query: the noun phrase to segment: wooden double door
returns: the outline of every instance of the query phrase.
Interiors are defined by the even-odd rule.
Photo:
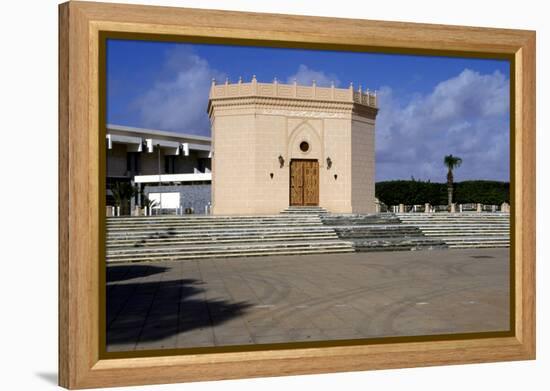
[[[317,160],[312,160],[292,159],[290,165],[290,205],[295,206],[317,206],[319,203],[319,164]]]

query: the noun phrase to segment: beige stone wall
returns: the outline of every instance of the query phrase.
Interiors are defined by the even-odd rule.
[[[351,146],[350,142],[351,132],[351,128],[349,116],[345,116],[348,118],[332,119],[325,119],[324,123],[325,127],[325,159],[322,170],[320,172],[321,189],[320,198],[320,205],[330,211],[336,213],[351,213]],[[326,166],[326,158],[331,158],[332,164],[330,169]]]
[[[374,121],[354,115],[351,125],[351,174],[352,180],[351,195],[352,213],[376,213],[374,180],[375,176],[375,144]]]
[[[213,213],[219,215],[276,214],[289,206],[290,166],[292,159],[310,159],[319,161],[319,205],[334,213],[366,213],[375,212],[374,193],[374,137],[375,97],[358,93],[352,96],[351,89],[319,89],[307,87],[313,98],[302,96],[300,86],[268,85],[253,82],[246,84],[212,86],[208,110],[212,123],[213,156],[212,161],[212,189]],[[304,152],[298,147],[303,140],[310,144],[310,151]],[[360,114],[353,114],[357,105],[361,105]],[[284,164],[281,168],[278,156],[283,156]],[[333,162],[331,167],[327,167],[327,157]]]
[[[244,214],[251,210],[253,200],[251,194],[252,185],[254,181],[255,164],[254,157],[254,137],[255,120],[254,115],[244,113],[240,115],[225,115],[221,114],[215,118],[212,130],[212,138],[214,153],[212,164],[212,200],[213,206],[212,213],[217,214]]]
[[[310,159],[319,161],[320,200],[319,205],[332,212],[351,213],[352,174],[351,169],[351,117],[345,118],[314,118],[280,115],[250,114],[237,115],[235,111],[227,112],[222,110],[216,115],[213,127],[213,213],[221,215],[242,214],[275,214],[289,206],[290,164],[293,159]],[[302,152],[299,147],[301,141],[307,141],[310,146],[309,152]],[[332,167],[328,169],[326,162],[328,156],[332,161]],[[284,166],[280,167],[278,156],[283,156]]]
[[[256,123],[253,142],[254,171],[250,194],[252,198],[249,213],[255,213],[266,214],[277,213],[288,206],[289,190],[289,185],[288,168],[289,160],[286,153],[286,133],[287,119],[279,115],[268,115],[256,114],[255,119]],[[285,160],[284,166],[281,169],[278,159],[281,155]],[[273,173],[273,178],[271,178],[271,173]]]

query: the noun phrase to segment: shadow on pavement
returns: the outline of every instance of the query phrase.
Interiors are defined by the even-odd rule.
[[[179,280],[158,281],[135,283],[126,282],[118,284],[111,284],[107,290],[107,349],[112,345],[128,345],[128,350],[132,350],[132,344],[163,340],[178,334],[211,327],[242,315],[251,305],[245,302],[232,302],[221,299],[206,299],[204,294],[205,290],[201,286],[204,282],[194,279],[177,279]],[[153,266],[126,265],[127,268],[150,268]],[[150,274],[163,272],[164,270],[149,271],[139,270]],[[167,268],[153,267],[158,270]]]
[[[108,266],[106,274],[106,283],[117,282],[127,280],[135,278],[144,277],[161,273],[169,269],[165,267],[154,266],[150,265],[115,265],[113,266]]]

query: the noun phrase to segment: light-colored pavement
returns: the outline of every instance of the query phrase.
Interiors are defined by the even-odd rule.
[[[107,267],[107,328],[108,351],[119,351],[292,342],[493,331],[509,330],[509,249],[473,249],[469,250],[445,250],[242,258],[130,264]]]

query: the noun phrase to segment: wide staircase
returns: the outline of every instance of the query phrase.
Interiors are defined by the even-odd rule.
[[[414,226],[402,224],[399,218],[390,213],[381,213],[383,214],[361,215],[327,215],[320,217],[324,224],[332,228],[341,239],[352,242],[355,250],[359,252],[374,251],[394,251],[429,250],[434,249],[447,248],[445,242],[439,239],[427,236],[418,228]]]
[[[339,238],[335,231],[322,223],[318,213],[314,213],[310,210],[303,210],[304,213],[291,212],[273,216],[174,216],[126,217],[107,218],[107,239],[106,248],[107,262],[124,262],[195,259],[207,258],[273,255],[338,253],[354,251],[352,243]]]
[[[427,237],[438,239],[445,242],[449,248],[482,248],[509,247],[510,243],[510,217],[509,213],[405,213],[396,215],[405,225],[418,228]]]

